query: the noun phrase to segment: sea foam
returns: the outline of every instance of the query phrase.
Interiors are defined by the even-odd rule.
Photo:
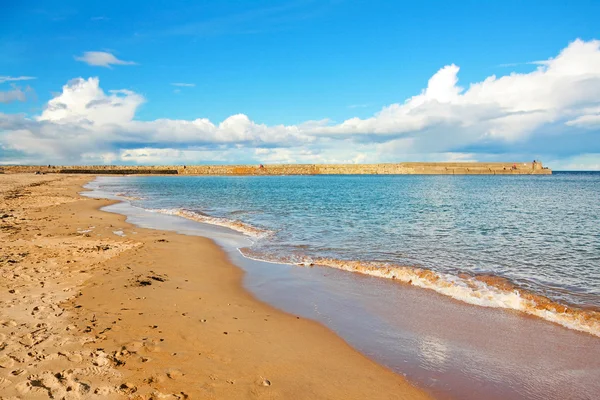
[[[214,225],[225,227],[244,234],[253,238],[261,238],[270,235],[272,232],[268,230],[262,229],[246,223],[237,220],[220,217],[216,217],[195,211],[180,209],[154,209],[149,211],[170,215],[174,215],[178,216],[199,222]]]

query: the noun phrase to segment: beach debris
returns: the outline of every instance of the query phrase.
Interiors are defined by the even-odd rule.
[[[261,385],[267,387],[271,386],[271,382],[267,379],[262,379]]]
[[[315,264],[313,262],[307,261],[303,261],[305,262],[301,262],[297,264],[298,266],[309,267],[313,267]]]
[[[167,278],[162,276],[156,275],[151,275],[153,276],[149,276],[149,278],[156,281],[163,282],[167,281]]]
[[[136,278],[136,282],[138,286],[148,286],[152,285],[152,281],[160,282],[164,282],[168,280],[168,279],[166,275],[157,274],[152,271],[149,272],[153,273],[144,277],[140,276],[142,275],[138,275]]]

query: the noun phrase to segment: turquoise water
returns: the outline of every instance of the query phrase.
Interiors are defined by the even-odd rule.
[[[244,253],[254,258],[307,265],[312,263],[376,275],[378,271],[365,270],[365,265],[384,269],[391,266],[393,271],[380,276],[408,281],[473,304],[521,309],[527,308],[514,295],[515,290],[541,294],[558,303],[585,308],[600,308],[600,173],[556,173],[551,176],[364,176],[202,177],[102,177],[98,182],[103,190],[129,197],[134,206],[166,213],[177,213],[193,219],[232,227],[250,234],[255,243]],[[508,278],[509,289],[496,290],[472,279],[481,275]],[[423,281],[402,266],[434,271],[440,279]],[[361,261],[361,265],[348,267],[343,261]],[[555,321],[572,328],[573,322]],[[597,334],[597,325],[586,330]]]

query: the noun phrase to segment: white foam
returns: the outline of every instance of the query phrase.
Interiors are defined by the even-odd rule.
[[[266,260],[248,248],[238,249],[245,257],[259,261],[309,267],[317,265],[387,279],[391,279],[422,288],[431,290],[465,303],[483,307],[511,309],[523,312],[561,325],[570,329],[581,331],[600,337],[600,314],[590,311],[575,309],[571,309],[567,312],[552,311],[537,304],[534,296],[524,296],[524,292],[514,286],[509,290],[490,285],[473,277],[462,278],[451,274],[436,272],[425,269],[401,266],[329,259],[313,259],[306,257],[300,261]],[[559,303],[557,309],[564,308]]]
[[[202,214],[187,210],[179,209],[154,209],[149,211],[161,213],[169,215],[175,215],[199,222],[228,228],[254,238],[261,238],[267,236],[273,232],[258,228],[240,221],[236,220],[219,217],[215,217]]]
[[[376,266],[372,265],[364,267],[356,263],[346,263],[338,261],[331,262],[315,260],[313,264],[390,279],[394,279],[423,288],[429,289],[463,302],[479,306],[517,310],[559,324],[568,328],[588,333],[600,337],[600,322],[597,313],[576,309],[572,309],[568,312],[551,311],[538,305],[535,300],[523,297],[522,292],[516,288],[512,290],[504,290],[487,284],[474,278],[461,278],[453,275],[424,270],[418,268],[404,267]]]

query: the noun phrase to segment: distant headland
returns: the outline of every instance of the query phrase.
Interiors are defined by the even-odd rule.
[[[238,176],[251,175],[357,175],[361,174],[378,175],[412,175],[416,174],[439,175],[513,175],[536,174],[552,174],[551,170],[543,166],[541,161],[531,162],[496,162],[492,163],[478,162],[414,162],[370,164],[274,164],[242,165],[190,165],[168,166],[135,166],[101,165],[96,166],[18,165],[0,167],[0,173],[46,173],[81,174],[127,174],[212,175]]]

